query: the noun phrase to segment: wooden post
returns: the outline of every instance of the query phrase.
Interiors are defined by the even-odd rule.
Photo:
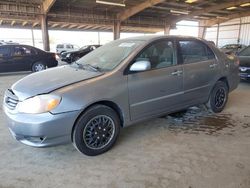
[[[50,51],[49,39],[48,28],[47,15],[42,15],[41,18],[41,28],[42,32],[43,46],[45,51]]]
[[[114,38],[113,36],[114,40],[121,38],[120,37],[121,23],[120,21],[114,21],[113,30],[113,34]]]

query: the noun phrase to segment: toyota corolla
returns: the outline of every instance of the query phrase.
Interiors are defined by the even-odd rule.
[[[32,74],[21,79],[5,92],[3,105],[9,129],[15,139],[29,146],[42,147],[71,142],[82,153],[93,156],[103,153],[113,146],[118,137],[120,129],[144,120],[185,109],[191,106],[202,104],[206,104],[210,110],[216,113],[221,112],[225,106],[228,98],[228,93],[237,87],[239,80],[239,61],[234,56],[229,57],[218,50],[215,46],[204,40],[190,37],[162,36],[145,36],[127,39],[116,40],[97,49],[72,64]]]

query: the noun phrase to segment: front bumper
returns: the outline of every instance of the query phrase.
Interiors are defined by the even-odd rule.
[[[78,111],[64,113],[55,115],[50,113],[36,114],[18,114],[20,113],[13,114],[4,106],[4,110],[6,117],[6,121],[9,129],[14,138],[24,144],[35,147],[43,147],[67,143],[71,141],[71,132],[75,121],[79,113]]]
[[[250,73],[240,73],[240,78],[243,80],[250,80]]]
[[[239,74],[241,79],[244,80],[250,80],[250,68],[248,67],[239,67],[240,74]]]

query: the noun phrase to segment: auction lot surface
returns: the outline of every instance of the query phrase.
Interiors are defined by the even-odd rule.
[[[231,93],[225,110],[221,114],[215,115],[208,113],[203,107],[189,109],[186,113],[159,118],[132,126],[122,130],[119,140],[112,150],[102,155],[95,157],[88,157],[81,154],[70,144],[61,146],[46,148],[32,148],[19,143],[12,138],[4,122],[4,118],[2,108],[0,110],[0,188],[25,187],[71,187],[112,188],[147,188],[151,187],[158,188],[218,188],[250,188],[250,83],[241,83],[236,91]],[[0,75],[0,89],[1,107],[4,90],[10,87],[10,85],[25,75],[21,74],[18,75]]]

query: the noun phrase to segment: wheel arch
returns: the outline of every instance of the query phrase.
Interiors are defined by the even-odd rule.
[[[73,131],[75,128],[76,123],[78,120],[87,110],[96,105],[102,105],[107,106],[114,110],[117,114],[119,118],[121,125],[122,128],[124,124],[124,118],[121,108],[115,103],[111,101],[105,100],[102,101],[99,101],[91,104],[87,106],[87,107],[83,109],[76,119],[72,128],[71,135],[71,141],[73,138]]]
[[[217,80],[217,82],[220,81],[224,82],[225,83],[226,83],[228,90],[230,89],[229,84],[227,77],[223,76],[225,77],[221,77],[221,78]]]
[[[208,97],[206,101],[208,102],[212,91],[213,91],[213,87],[214,88],[216,83],[219,81],[220,81],[224,82],[227,86],[228,90],[230,89],[227,77],[223,76],[224,77],[221,77],[215,81],[214,85],[212,86],[209,92],[209,93]]]

